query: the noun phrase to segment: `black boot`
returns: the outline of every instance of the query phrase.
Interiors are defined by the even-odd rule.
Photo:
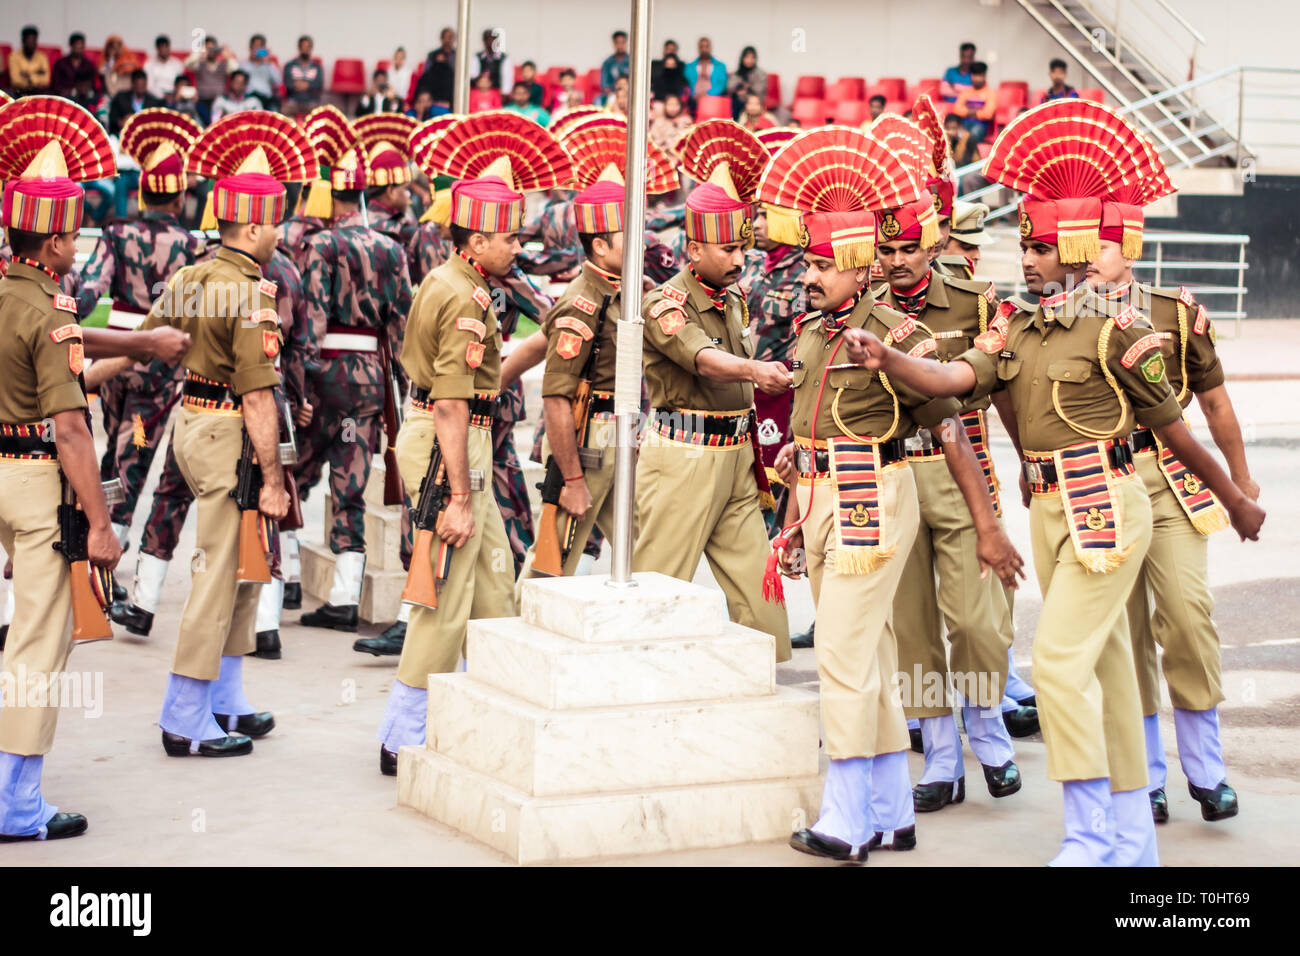
[[[127,589],[123,586],[119,584],[114,580],[112,588],[112,602],[115,604],[124,604],[128,599],[129,595]]]
[[[214,714],[214,718],[220,726],[232,734],[237,734],[256,739],[264,736],[274,728],[275,722],[273,715],[269,712],[256,712],[234,716],[223,714]]]
[[[122,625],[130,633],[145,637],[149,636],[154,618],[154,614],[140,608],[132,603],[126,604],[115,603],[110,607],[109,614],[113,622]]]
[[[407,622],[397,621],[377,637],[356,640],[353,646],[354,651],[371,654],[375,656],[401,656],[407,629]]]
[[[1021,774],[1016,764],[1009,760],[1002,765],[997,767],[982,765],[983,772],[990,795],[996,798],[1012,795],[1020,790],[1022,785]]]
[[[334,606],[327,603],[316,610],[302,615],[299,623],[304,626],[325,628],[354,633],[357,629],[358,615],[358,605]]]
[[[791,647],[797,649],[814,648],[814,642],[815,620],[806,631],[791,638]]]
[[[302,588],[300,582],[285,583],[283,600],[282,605],[284,609],[296,610],[301,608],[302,598]]]
[[[917,844],[916,837],[915,824],[893,831],[892,841],[888,844],[883,843],[884,833],[876,831],[867,846],[872,850],[879,849],[898,851],[909,851],[915,849]]]
[[[1239,810],[1237,796],[1234,789],[1224,780],[1212,789],[1202,789],[1188,782],[1189,795],[1200,804],[1203,819],[1211,822],[1230,818],[1236,816]]]
[[[924,754],[924,747],[922,731],[918,728],[909,728],[910,749],[915,753]]]
[[[88,825],[86,818],[79,813],[58,812],[45,824],[46,830],[45,840],[51,840],[75,837],[83,834],[87,831]],[[37,840],[39,835],[12,836],[0,834],[0,843],[4,843]]]
[[[397,755],[388,751],[381,743],[380,752],[380,769],[382,774],[392,776],[397,776]]]
[[[848,844],[835,838],[821,835],[810,829],[803,829],[792,834],[788,841],[790,846],[800,852],[839,862],[856,863],[866,863],[870,844],[864,844],[856,850]]]
[[[915,812],[930,812],[937,811],[950,804],[963,803],[965,796],[965,776],[959,778],[955,790],[951,782],[926,783],[918,784],[913,789]]]
[[[6,624],[4,625],[0,625],[0,651],[4,650],[6,640],[10,625]]]
[[[1039,732],[1040,728],[1038,714],[1036,707],[1022,705],[1015,710],[1002,712],[1002,717],[1009,735],[1015,738],[1027,737]]]
[[[1156,824],[1163,824],[1169,821],[1169,812],[1167,796],[1164,787],[1149,791],[1149,796],[1153,819]]]
[[[281,643],[277,628],[265,631],[259,631],[256,635],[256,649],[250,655],[258,658],[278,661],[281,657]]]

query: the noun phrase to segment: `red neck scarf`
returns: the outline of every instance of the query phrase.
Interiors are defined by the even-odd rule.
[[[57,273],[35,260],[21,256],[14,256],[12,262],[28,266],[34,269],[41,271],[54,281],[56,285],[59,285],[61,280]]]
[[[894,290],[894,295],[904,312],[911,316],[916,316],[925,306],[930,281],[931,273],[927,270],[926,274],[918,284],[909,290]]]
[[[693,266],[689,266],[690,273],[703,289],[710,299],[715,308],[725,311],[725,305],[726,291],[725,287],[720,289],[712,286],[700,277],[700,276]]]

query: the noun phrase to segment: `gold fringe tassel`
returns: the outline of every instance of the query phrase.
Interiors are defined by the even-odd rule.
[[[214,206],[214,191],[209,191],[205,203],[200,224],[200,230],[205,231],[213,230],[217,228],[217,221],[215,217]]]
[[[1230,526],[1230,521],[1224,508],[1216,502],[1215,507],[1203,511],[1190,518],[1191,522],[1198,533],[1208,536],[1218,531],[1225,530]]]
[[[853,269],[870,267],[874,260],[874,243],[869,240],[861,239],[855,239],[850,241],[832,242],[836,265],[839,270],[844,271]]]
[[[771,492],[767,492],[759,491],[759,498],[760,506],[769,510],[775,510],[776,506],[776,500],[774,496]]]
[[[837,574],[854,575],[872,573],[885,565],[895,555],[896,547],[888,548],[878,547],[854,547],[850,548],[838,547],[835,553],[835,569]]]
[[[1117,547],[1099,550],[1076,548],[1076,555],[1087,572],[1094,573],[1106,573],[1116,570],[1129,556],[1137,544],[1133,544],[1122,550]]]
[[[785,245],[802,246],[801,239],[803,229],[800,213],[796,210],[763,203],[767,219],[768,237],[774,242]]]
[[[310,183],[306,197],[303,201],[301,209],[301,215],[314,218],[331,219],[333,214],[331,188],[329,181],[324,179],[317,179]]]
[[[1099,235],[1096,230],[1072,233],[1063,231],[1058,234],[1058,251],[1060,261],[1065,264],[1074,264],[1091,262],[1100,256],[1100,242]]]
[[[1122,237],[1121,248],[1122,256],[1127,259],[1136,260],[1141,258],[1143,246],[1143,234],[1141,230],[1125,228]]]

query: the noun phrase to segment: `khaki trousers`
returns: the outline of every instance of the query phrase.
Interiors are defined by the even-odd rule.
[[[951,714],[950,683],[973,706],[985,708],[998,707],[1005,689],[1007,652],[1015,637],[1003,587],[994,573],[981,580],[977,551],[978,537],[967,504],[942,457],[910,462],[917,487],[920,521],[916,540],[909,553],[893,605],[893,626],[897,639],[906,717],[913,718],[935,717]],[[939,614],[946,625],[950,654],[945,651]]]
[[[228,493],[236,487],[236,467],[242,451],[243,417],[236,411],[201,411],[182,406],[171,437],[179,471],[196,499],[196,550],[191,561],[191,591],[183,610],[172,671],[178,675],[209,681],[219,678],[221,657],[247,655],[256,648],[256,611],[261,584],[237,581],[240,510]]]
[[[1112,791],[1121,792],[1147,786],[1148,777],[1143,722],[1124,605],[1151,539],[1151,511],[1146,491],[1137,476],[1112,479],[1115,511],[1121,521],[1121,549],[1133,548],[1118,568],[1106,573],[1087,572],[1077,559],[1059,493],[1035,494],[1031,503],[1030,518],[1034,563],[1044,599],[1033,648],[1033,675],[1041,726],[1047,751],[1049,779],[1064,781],[1109,778]]]
[[[1144,716],[1157,713],[1159,701],[1159,676],[1155,646],[1163,647],[1163,669],[1173,705],[1181,710],[1206,711],[1223,702],[1220,643],[1211,615],[1215,604],[1208,584],[1208,537],[1195,530],[1160,469],[1156,452],[1148,451],[1135,456],[1137,472],[1149,493],[1153,518],[1153,537],[1128,603],[1128,617]]]
[[[605,451],[602,468],[585,472],[586,483],[592,499],[592,507],[576,526],[573,546],[563,566],[564,576],[571,576],[575,573],[586,543],[593,527],[598,527],[607,540],[612,538],[614,521],[614,493],[616,423],[612,420],[592,421],[588,426],[585,447]],[[531,570],[537,547],[535,543],[528,550],[515,586],[515,602],[519,605],[523,581],[538,576]],[[556,521],[558,534],[563,534],[564,512],[557,507]],[[549,442],[544,439],[542,447],[542,460],[546,461],[551,452]]]
[[[834,488],[828,478],[813,483],[801,477],[797,489],[800,513],[808,515],[802,526],[807,564],[816,610],[816,654],[820,683],[821,710],[826,753],[832,759],[866,757],[906,750],[910,744],[906,721],[891,678],[899,668],[892,618],[893,599],[920,521],[913,471],[905,462],[885,467],[880,474],[880,507],[886,516],[884,546],[895,548],[895,555],[869,574],[838,574],[835,569],[836,535],[833,522]]]
[[[675,442],[650,433],[639,453],[636,478],[636,534],[633,558],[633,572],[656,571],[688,582],[693,579],[701,557],[705,556],[727,600],[731,621],[774,635],[777,662],[790,660],[788,620],[784,606],[762,599],[762,581],[770,548],[759,504],[753,469],[754,455],[748,442],[726,447],[705,447]]]
[[[45,755],[51,749],[57,723],[60,680],[72,647],[70,620],[71,594],[67,561],[51,546],[60,539],[57,512],[61,499],[60,469],[57,461],[19,460],[0,460],[0,544],[13,563],[14,614],[6,642],[0,689],[0,751],[23,756]]]
[[[499,509],[491,487],[492,435],[489,429],[469,427],[467,439],[468,468],[484,472],[483,490],[471,491],[471,508],[475,525],[474,536],[452,555],[449,574],[439,590],[437,610],[413,606],[396,677],[407,686],[423,689],[428,687],[428,674],[454,672],[462,653],[469,620],[513,616],[515,612],[513,593],[514,562]],[[420,483],[426,474],[435,436],[434,418],[430,412],[410,410],[399,432],[396,445],[397,464],[411,502],[418,501]],[[440,542],[436,535],[431,546],[435,567]]]

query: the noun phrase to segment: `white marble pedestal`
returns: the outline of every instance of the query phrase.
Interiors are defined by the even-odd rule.
[[[468,672],[430,675],[427,747],[402,747],[398,768],[398,800],[526,864],[781,839],[816,817],[821,790],[818,774],[818,700],[812,692],[776,686],[773,637],[729,622],[722,593],[656,574],[643,574],[635,588],[610,588],[604,576],[533,580],[524,585],[520,618],[471,621],[468,636]]]

